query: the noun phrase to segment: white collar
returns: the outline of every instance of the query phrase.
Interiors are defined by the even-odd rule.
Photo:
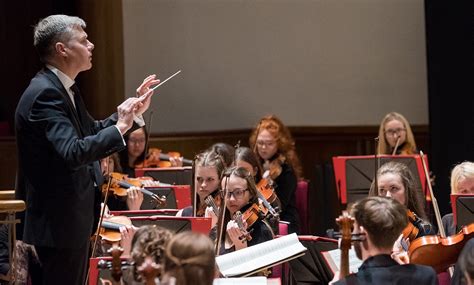
[[[58,78],[60,80],[64,87],[68,92],[69,94],[69,90],[71,87],[75,82],[74,80],[73,80],[60,70],[57,68],[51,65],[47,64],[46,67],[52,71]]]

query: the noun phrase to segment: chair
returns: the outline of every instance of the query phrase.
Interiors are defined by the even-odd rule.
[[[300,217],[300,234],[307,234],[309,233],[308,224],[308,192],[309,184],[307,180],[301,180],[297,182],[296,195],[296,205],[299,217]]]
[[[288,269],[285,265],[285,263],[272,267],[272,273],[271,277],[274,278],[279,278],[282,282],[282,284],[286,284],[285,283],[283,279],[288,275],[286,274]],[[279,235],[288,235],[288,222],[282,221],[280,221],[278,227],[279,225]],[[282,273],[285,272],[285,274]]]

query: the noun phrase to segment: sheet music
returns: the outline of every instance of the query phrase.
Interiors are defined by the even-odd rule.
[[[299,241],[296,234],[291,234],[250,247],[217,257],[216,262],[221,272],[225,276],[237,276],[252,272],[257,269],[264,268],[270,265],[274,264],[292,257],[307,250]]]
[[[326,260],[333,273],[336,271],[339,271],[340,261],[341,256],[340,249],[334,249],[334,250],[323,252],[322,253]],[[349,250],[349,272],[352,273],[356,273],[358,272],[358,268],[362,265],[363,261],[358,258],[353,247]]]

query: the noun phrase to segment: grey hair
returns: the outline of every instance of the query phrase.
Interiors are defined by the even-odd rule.
[[[60,41],[64,42],[69,40],[72,36],[73,29],[78,28],[85,28],[86,24],[84,20],[78,17],[65,15],[51,15],[39,21],[37,25],[34,28],[34,45],[42,62],[46,63],[54,51],[54,46],[56,42]]]

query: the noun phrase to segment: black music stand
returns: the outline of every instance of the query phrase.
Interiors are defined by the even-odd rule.
[[[141,210],[162,209],[177,209],[177,205],[175,192],[173,188],[171,187],[147,187],[146,189],[160,197],[165,196],[166,198],[166,204],[163,205],[157,204],[157,202],[152,199],[153,198],[148,195],[144,195],[144,199],[140,208]]]
[[[459,196],[456,200],[456,220],[455,220],[457,231],[458,231],[464,226],[466,226],[474,222],[474,196]]]
[[[288,284],[327,284],[332,280],[334,275],[325,260],[321,252],[336,249],[338,248],[337,241],[314,236],[299,236],[300,242],[308,249],[306,254],[296,259],[291,260],[288,262],[290,267],[288,279]]]
[[[352,203],[363,198],[367,197],[375,174],[375,165],[374,156],[349,156],[347,157],[334,157],[333,160],[337,186],[342,204]],[[415,188],[422,193],[425,193],[424,188],[425,183],[424,182],[425,176],[422,172],[421,159],[419,155],[392,156],[386,155],[382,155],[377,157],[379,161],[379,167],[390,161],[395,161],[407,165],[414,177],[415,183]]]
[[[139,168],[135,169],[135,173],[136,177],[140,177],[144,176],[153,177],[154,179],[163,183],[166,183],[174,185],[192,185],[192,167],[170,167],[168,168]]]

